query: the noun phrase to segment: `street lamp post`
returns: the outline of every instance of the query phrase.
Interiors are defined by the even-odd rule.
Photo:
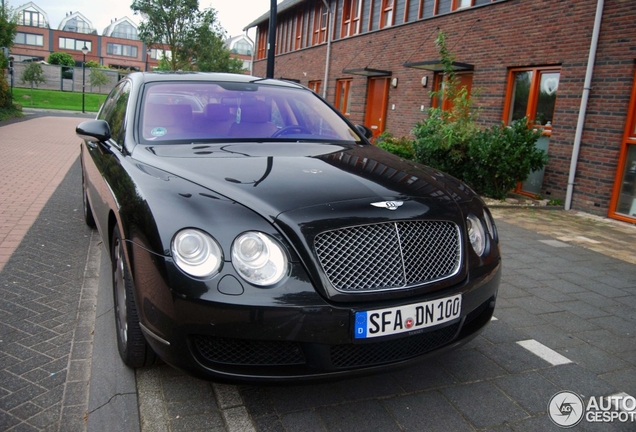
[[[84,46],[81,50],[83,54],[82,73],[82,113],[85,113],[85,70],[86,54],[87,54],[89,50],[85,44]]]
[[[149,58],[151,54],[151,50],[152,49],[148,48],[146,54],[147,54],[146,57],[145,71],[148,71],[148,68]]]

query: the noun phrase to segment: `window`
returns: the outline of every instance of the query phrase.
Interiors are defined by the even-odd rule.
[[[43,35],[33,34],[18,32],[14,39],[14,43],[17,44],[29,45],[38,46],[43,46]]]
[[[342,79],[337,81],[336,86],[336,94],[335,107],[339,110],[346,116],[350,116],[351,96],[351,85],[352,79]]]
[[[268,36],[267,26],[262,26],[258,28],[258,35],[257,39],[258,43],[257,48],[257,59],[266,59],[267,42]]]
[[[107,46],[107,54],[112,55],[116,55],[130,57],[137,57],[138,47],[134,46],[118,44],[108,43]]]
[[[549,142],[552,132],[554,112],[559,84],[560,67],[539,67],[537,68],[530,68],[510,69],[509,74],[506,102],[504,108],[504,122],[508,123],[527,117],[531,125],[542,130],[543,134],[536,143],[536,147],[548,152]],[[544,170],[533,171],[524,182],[518,186],[516,192],[531,196],[535,196],[541,192]]]
[[[297,50],[302,48],[303,46],[302,41],[303,19],[303,11],[299,9],[296,16],[294,49]]]
[[[361,18],[363,0],[345,0],[343,7],[343,13],[342,24],[341,37],[345,37],[355,35],[360,33],[360,16]]]
[[[92,41],[81,40],[70,38],[60,37],[58,43],[59,41],[59,48],[62,49],[81,51],[85,45],[91,53],[92,49]]]
[[[153,49],[151,49],[150,59],[157,60],[164,59],[162,58],[171,59],[171,50]]]
[[[38,11],[28,10],[29,9],[21,11],[21,16],[19,16],[18,23],[20,25],[36,27],[49,27],[44,17]]]
[[[104,103],[98,115],[98,119],[108,122],[111,130],[112,140],[122,146],[125,129],[125,115],[131,87],[130,82],[126,81],[121,83],[113,89]]]
[[[633,223],[636,219],[636,73],[634,79],[628,114],[625,127],[618,165],[610,207],[609,216],[614,218]]]
[[[327,31],[328,13],[323,3],[318,3],[316,7],[314,15],[314,33],[312,41],[312,45],[315,45],[326,42]]]
[[[242,55],[251,55],[252,51],[251,50],[252,46],[248,42],[243,39],[236,41],[231,50],[232,53],[234,53]]]
[[[123,21],[116,25],[110,37],[134,40],[138,40],[138,34],[137,30],[134,26],[127,22]]]
[[[319,81],[310,81],[309,80],[308,87],[316,93],[319,94],[320,92],[321,85],[321,81],[317,80]]]
[[[92,32],[92,28],[85,21],[77,17],[69,19],[62,30],[66,31],[79,33],[83,33],[87,34]]]
[[[473,6],[473,0],[453,0],[452,5],[452,10],[456,10],[466,8]]]
[[[527,116],[533,124],[543,128],[545,133],[549,135],[551,131],[558,87],[560,74],[560,68],[528,68],[526,69],[514,69],[510,71],[508,87],[508,95],[505,108],[504,121],[509,123]]]
[[[394,6],[394,0],[382,0],[382,8],[381,17],[380,28],[388,27],[394,24],[394,16],[393,12]]]

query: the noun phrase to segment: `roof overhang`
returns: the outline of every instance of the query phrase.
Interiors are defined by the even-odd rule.
[[[375,69],[364,67],[365,68],[345,69],[342,72],[346,74],[359,75],[370,77],[392,76],[392,72],[390,71]]]
[[[413,62],[407,62],[402,65],[406,67],[419,69],[431,71],[436,72],[443,72],[445,69],[445,67],[441,60],[425,60],[427,61]],[[453,71],[457,72],[470,71],[474,70],[474,65],[465,63],[457,62],[452,62]]]

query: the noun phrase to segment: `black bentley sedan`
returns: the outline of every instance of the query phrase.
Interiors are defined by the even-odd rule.
[[[294,83],[242,75],[190,73],[132,73],[115,86],[95,119],[78,124],[76,134],[83,139],[81,151],[85,221],[98,229],[110,251],[118,347],[123,362],[132,368],[152,364],[157,358],[201,378],[226,381],[307,380],[331,378],[384,370],[451,349],[475,337],[492,318],[500,279],[501,261],[495,224],[483,201],[466,185],[442,172],[399,158],[370,144],[368,128],[353,124],[311,90]]]

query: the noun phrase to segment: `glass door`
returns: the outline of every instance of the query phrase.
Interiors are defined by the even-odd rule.
[[[631,98],[619,160],[612,198],[610,205],[609,216],[618,219],[634,223],[636,220],[636,73],[635,75]]]
[[[527,117],[532,126],[542,130],[542,136],[537,142],[536,146],[547,153],[552,129],[552,125],[560,75],[560,70],[556,68],[525,68],[511,70],[509,75],[508,96],[504,114],[506,123]],[[543,181],[544,169],[532,172],[525,181],[518,186],[517,192],[535,196],[540,193]]]

